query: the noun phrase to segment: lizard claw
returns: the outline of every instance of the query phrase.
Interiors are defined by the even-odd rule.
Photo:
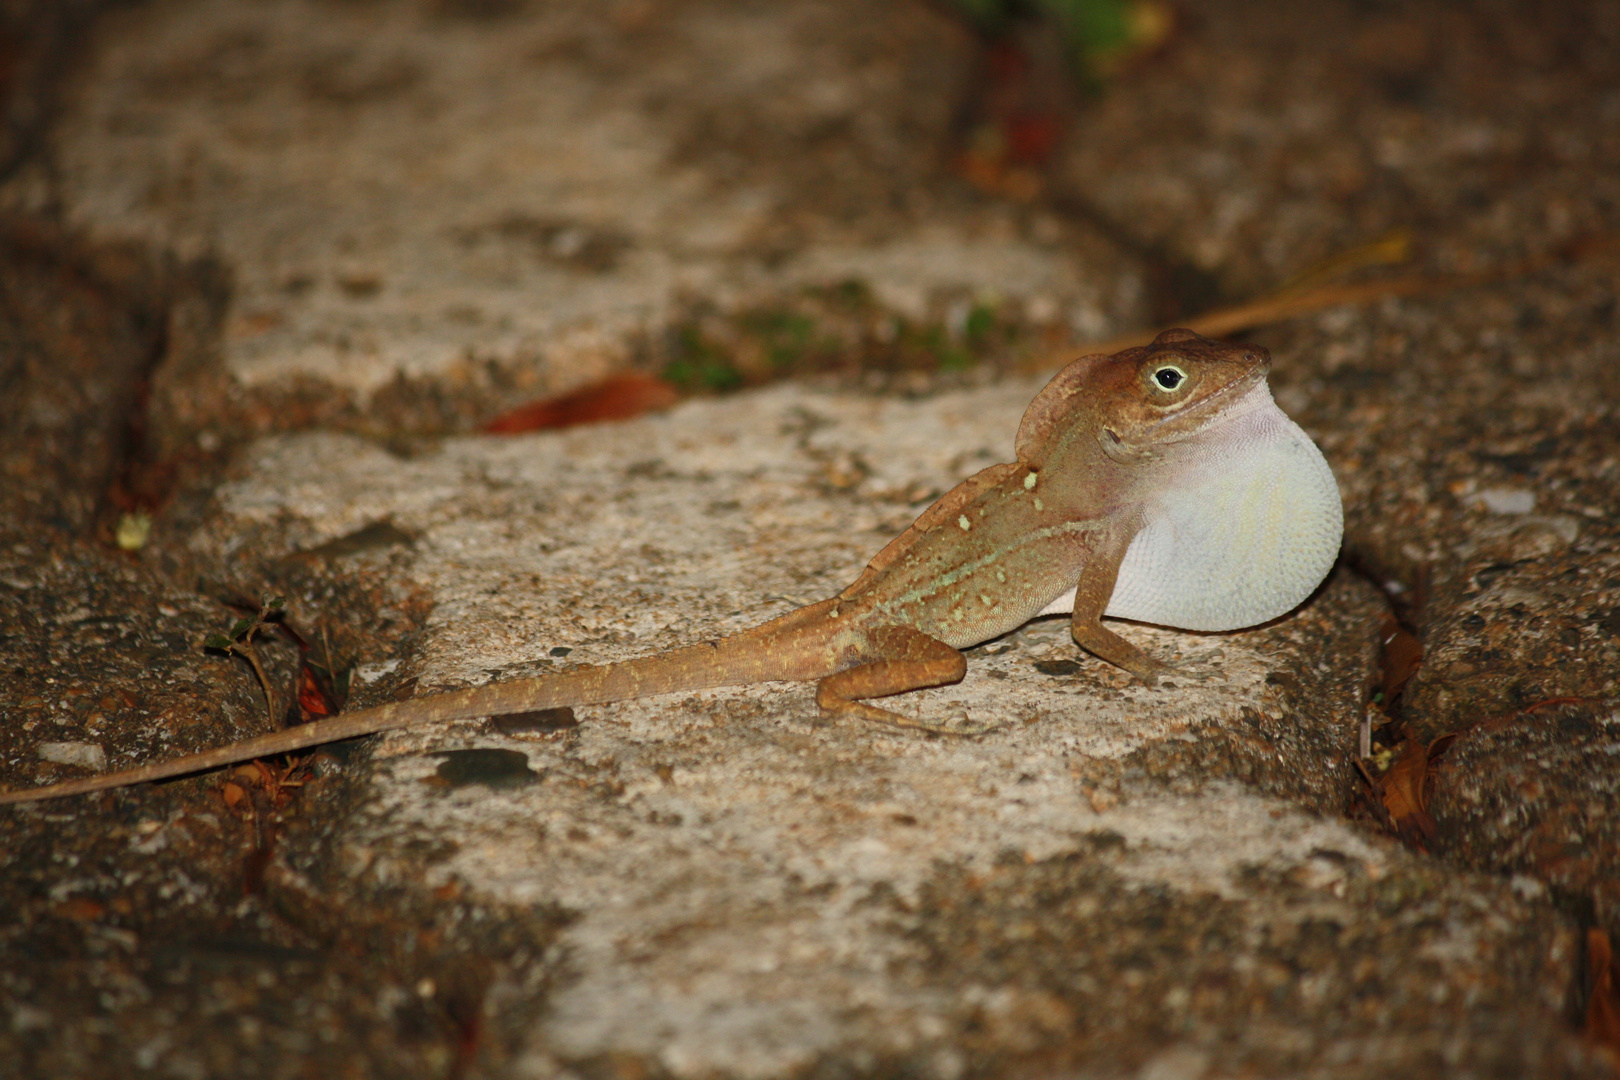
[[[963,709],[956,712],[948,719],[939,724],[936,730],[943,734],[959,737],[977,737],[999,729],[1002,725],[994,721],[972,720]]]
[[[1141,659],[1143,663],[1130,669],[1130,673],[1142,682],[1145,687],[1152,689],[1157,688],[1160,678],[1170,675],[1175,670],[1173,666],[1151,658],[1144,655]]]

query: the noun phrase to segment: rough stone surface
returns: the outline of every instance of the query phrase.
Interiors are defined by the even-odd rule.
[[[1616,693],[1620,645],[1611,614],[1620,606],[1620,507],[1616,500],[1620,347],[1612,304],[1620,274],[1612,261],[1552,272],[1513,285],[1485,286],[1437,302],[1391,304],[1353,319],[1336,312],[1273,338],[1278,346],[1301,357],[1294,390],[1308,420],[1335,414],[1349,421],[1322,436],[1347,498],[1347,552],[1388,589],[1422,635],[1426,659],[1405,690],[1405,713],[1422,738],[1457,735],[1436,778],[1434,810],[1444,849],[1470,866],[1528,874],[1584,919],[1619,933],[1613,896],[1615,840],[1605,824],[1617,786],[1613,743],[1602,725]],[[1569,716],[1541,704],[1563,698],[1585,702]]]
[[[983,920],[957,927],[948,898],[968,882],[1030,866],[1065,882],[1078,859],[1080,882],[1037,886],[1083,908],[1116,889],[1153,896],[1202,939],[1208,895],[1236,904],[1231,946],[1213,950],[1207,979],[1257,996],[1255,1006],[1193,1001],[1183,972],[1158,962],[1099,968],[1097,994],[1129,996],[1116,1023],[1168,1024],[1169,1009],[1194,1056],[1256,1064],[1276,1074],[1327,1060],[1414,1070],[1448,1059],[1492,1071],[1579,1066],[1555,1015],[1574,958],[1572,930],[1548,909],[1486,900],[1346,825],[1223,783],[1151,747],[1210,743],[1214,731],[1296,727],[1293,740],[1224,742],[1252,773],[1287,750],[1298,795],[1342,794],[1380,607],[1350,580],[1332,584],[1305,614],[1259,631],[1206,637],[1140,628],[1131,633],[1180,669],[1173,685],[1150,693],[1075,653],[1059,618],[979,650],[962,686],[915,695],[912,709],[966,712],[1003,727],[977,740],[942,740],[819,721],[802,687],[762,686],[576,710],[580,724],[557,734],[504,735],[472,723],[390,736],[355,778],[347,810],[286,851],[288,874],[393,911],[456,895],[486,909],[567,913],[540,971],[508,961],[491,976],[488,994],[504,1004],[515,1075],[635,1058],[677,1075],[777,1075],[861,1060],[942,1070],[1056,1054],[1099,1068],[1141,1065],[1140,1045],[1067,1024],[1079,988],[977,971]],[[412,542],[344,560],[383,559],[432,605],[417,651],[386,680],[413,679],[418,692],[546,668],[559,648],[569,661],[617,659],[755,621],[753,597],[820,596],[854,575],[869,551],[945,482],[995,457],[1034,382],[907,402],[779,389],[612,427],[504,441],[456,439],[407,460],[348,435],[281,436],[258,444],[185,544],[206,564],[255,543],[271,564],[387,520]],[[1418,922],[1390,956],[1400,978],[1457,988],[1491,977],[1441,1013],[1387,997],[1369,1032],[1320,1036],[1320,1020],[1384,967],[1348,978],[1299,951],[1297,899],[1280,898],[1263,882],[1304,882],[1307,892],[1370,888],[1390,874],[1455,914]],[[1448,1049],[1438,1031],[1507,1008],[1543,1034],[1528,1044],[1480,1035]],[[515,751],[525,766],[506,784],[445,770],[446,754]],[[1323,989],[1279,1002],[1263,973],[1281,963],[1316,972]],[[1237,1019],[1260,1009],[1277,1029],[1263,1045],[1238,1038]],[[1350,902],[1323,916],[1339,940],[1359,940]],[[1295,637],[1323,661],[1279,664]],[[1433,952],[1438,968],[1409,968],[1404,955]],[[538,976],[557,988],[541,998],[521,991]]]
[[[87,763],[70,759],[99,753],[103,764],[120,767],[204,745],[223,730],[246,734],[261,731],[266,721],[264,699],[256,693],[250,674],[223,658],[204,657],[200,640],[211,623],[228,626],[235,614],[213,602],[173,587],[143,570],[89,546],[59,541],[53,548],[12,533],[0,558],[0,616],[8,630],[0,645],[0,669],[6,676],[1,703],[7,722],[0,730],[0,772],[8,784],[34,784],[64,775],[63,765]]]
[[[1072,188],[1142,240],[1169,249],[1240,294],[1285,283],[1319,263],[1401,228],[1417,237],[1419,257],[1432,269],[1471,273],[1547,254],[1574,241],[1612,234],[1620,201],[1620,100],[1614,89],[1620,18],[1610,5],[1506,3],[1483,7],[1422,3],[1373,10],[1353,3],[1237,5],[1185,4],[1194,30],[1123,95],[1116,95],[1081,116],[1067,153],[1064,176]]]
[[[1613,934],[1620,925],[1620,795],[1614,780],[1620,748],[1620,708],[1611,700],[1485,718],[1449,752],[1437,779],[1434,809],[1440,828],[1440,850],[1463,864],[1483,870],[1512,875],[1516,886],[1532,895],[1548,889],[1556,901]]]
[[[1334,413],[1357,421],[1324,436],[1323,445],[1347,495],[1347,547],[1383,581],[1391,582],[1425,633],[1427,660],[1408,691],[1409,704],[1433,735],[1472,719],[1559,695],[1600,696],[1612,690],[1620,662],[1620,645],[1603,620],[1620,601],[1620,504],[1616,503],[1615,469],[1620,468],[1620,436],[1613,404],[1620,396],[1612,299],[1620,273],[1611,262],[1509,286],[1484,287],[1433,303],[1391,305],[1358,319],[1353,329],[1335,315],[1291,332],[1287,345],[1301,356],[1297,397],[1310,417]],[[1556,323],[1542,325],[1541,303],[1556,305]]]
[[[711,3],[502,5],[499,12],[455,4],[396,3],[338,8],[297,0],[243,6],[226,0],[166,0],[107,17],[74,104],[54,133],[59,198],[69,221],[98,237],[141,238],[192,257],[210,252],[234,268],[236,289],[223,350],[229,371],[246,386],[287,394],[303,379],[366,396],[401,376],[468,382],[492,366],[531,392],[574,384],[620,364],[693,298],[731,308],[754,297],[860,280],[892,311],[915,320],[981,294],[1035,300],[1039,321],[1102,333],[1135,313],[1131,291],[1118,289],[1120,253],[1088,231],[1049,222],[1038,239],[1027,216],[940,189],[938,156],[916,149],[943,144],[972,68],[972,41],[958,24],[921,4],[812,3],[778,7]]]
[[[84,531],[94,526],[106,488],[120,477],[129,449],[140,384],[158,359],[163,313],[162,263],[134,246],[76,244],[60,230],[32,220],[0,221],[0,305],[4,311],[0,352],[0,422],[0,512],[8,522],[30,519],[58,529]]]
[[[828,357],[925,323],[959,345],[973,305],[990,302],[1054,341],[1118,330],[1145,311],[1156,265],[1238,297],[1400,227],[1414,235],[1417,272],[1473,274],[1460,286],[1266,328],[1278,400],[1322,443],[1347,497],[1347,559],[1307,606],[1270,626],[1225,636],[1123,628],[1179,674],[1151,694],[1075,650],[1058,619],[972,651],[968,680],[902,706],[999,722],[976,740],[912,737],[819,718],[805,686],[769,685],[408,733],[323,753],[296,799],[255,769],[0,814],[0,1061],[33,1076],[674,1076],[1597,1077],[1613,1070],[1580,1036],[1585,930],[1616,925],[1614,701],[1620,658],[1617,99],[1620,34],[1611,4],[1186,4],[1174,39],[1077,111],[1044,196],[1024,205],[973,192],[949,167],[982,58],[972,37],[930,5],[373,1],[340,5],[160,0],[103,14],[45,138],[0,183],[9,212],[1,304],[0,781],[25,783],[237,738],[265,723],[263,695],[243,663],[196,647],[267,591],[288,597],[290,625],[335,665],[356,663],[351,704],[650,652],[738,628],[839,588],[936,493],[1007,452],[1035,379],[914,380],[910,399],[787,385],[619,425],[510,440],[420,437],[468,428],[500,403],[661,355],[685,331],[718,341],[765,305],[854,279],[866,330],[807,350]],[[1392,603],[1428,650],[1399,707],[1421,738],[1455,734],[1433,774],[1434,856],[1414,854],[1344,817],[1383,614]],[[139,554],[115,552],[110,527],[131,500],[156,512]],[[280,632],[264,649],[273,683],[289,691],[297,649]]]

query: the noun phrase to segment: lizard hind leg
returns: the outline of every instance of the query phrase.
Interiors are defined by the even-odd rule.
[[[816,698],[818,705],[829,713],[897,727],[954,735],[975,735],[990,730],[994,725],[969,726],[911,718],[861,700],[889,696],[914,690],[960,683],[966,672],[966,659],[959,650],[910,626],[881,627],[867,635],[868,652],[858,664],[823,678],[818,684]]]

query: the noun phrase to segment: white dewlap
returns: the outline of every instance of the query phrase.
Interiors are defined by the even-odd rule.
[[[1277,407],[1263,384],[1250,395],[1263,395],[1264,403],[1203,444],[1149,514],[1148,524],[1134,539],[1123,562],[1106,615],[1193,630],[1222,631],[1254,625],[1282,615],[1306,599],[1330,571],[1340,547],[1343,521],[1339,490],[1327,462],[1307,434]]]
[[[1255,625],[1285,614],[1311,594],[1333,566],[1342,539],[1342,507],[1336,482],[1318,447],[1275,404],[1263,383],[1234,412],[1240,415],[1201,436],[1190,457],[1178,460],[1169,488],[1146,509],[1147,523],[1134,539],[1122,563],[1106,615],[1190,630],[1223,631]],[[1047,608],[1046,614],[1070,609],[1073,591]]]

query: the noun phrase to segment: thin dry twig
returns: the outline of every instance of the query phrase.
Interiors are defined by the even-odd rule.
[[[285,714],[279,704],[279,697],[257,654],[252,639],[272,617],[283,609],[284,601],[279,597],[265,597],[255,616],[240,618],[227,633],[209,635],[204,644],[206,648],[241,656],[248,661],[264,693],[272,730],[280,730],[285,726],[283,720]]]
[[[1584,238],[1557,251],[1487,271],[1465,274],[1437,275],[1412,274],[1362,282],[1313,285],[1322,275],[1315,271],[1259,299],[1189,317],[1174,324],[1210,337],[1223,337],[1335,307],[1363,305],[1387,298],[1437,294],[1475,285],[1522,278],[1557,265],[1571,265],[1620,253],[1620,234]],[[1108,340],[1069,347],[1037,357],[1028,369],[1034,371],[1058,368],[1080,355],[1109,354],[1148,343],[1169,326],[1131,332]],[[1378,260],[1361,257],[1362,248],[1330,261],[1327,267],[1336,272]],[[1398,236],[1368,245],[1366,250],[1393,256],[1399,253]]]

